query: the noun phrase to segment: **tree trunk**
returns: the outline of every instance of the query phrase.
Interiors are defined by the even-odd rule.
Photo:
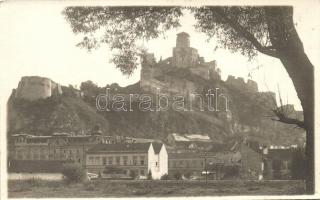
[[[287,71],[292,80],[302,105],[304,118],[304,124],[306,132],[306,146],[307,170],[306,184],[307,188],[307,192],[310,194],[314,193],[314,139],[314,77],[313,66],[310,62],[307,57],[304,53],[291,53],[291,55],[284,55],[280,57],[280,59]]]
[[[293,7],[266,7],[265,10],[267,20],[269,35],[272,45],[278,53],[278,56],[292,80],[303,109],[304,121],[304,126],[306,130],[306,149],[307,166],[306,189],[308,194],[314,194],[314,177],[315,173],[314,166],[314,67],[304,52],[302,43],[296,31],[293,20]]]

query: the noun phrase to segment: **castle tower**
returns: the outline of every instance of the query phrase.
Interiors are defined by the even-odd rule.
[[[177,34],[176,42],[176,46],[177,48],[181,48],[190,47],[190,41],[189,36],[190,38],[189,34],[185,32],[182,32]]]
[[[186,68],[192,67],[196,66],[199,60],[198,50],[191,47],[190,48],[190,43],[189,34],[185,32],[182,32],[177,34],[176,43],[176,47],[173,48],[173,58],[172,62],[173,66],[177,67]]]

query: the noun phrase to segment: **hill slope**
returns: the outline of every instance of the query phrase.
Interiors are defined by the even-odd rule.
[[[272,106],[269,98],[261,94],[248,94],[231,87],[225,85],[223,81],[214,83],[207,80],[199,79],[199,77],[191,77],[193,82],[197,82],[205,88],[214,86],[219,88],[221,92],[227,96],[230,103],[228,112],[219,111],[221,112],[200,111],[196,109],[193,111],[176,111],[172,109],[165,111],[144,112],[137,109],[139,102],[132,102],[133,112],[103,111],[98,111],[95,106],[95,96],[86,96],[83,98],[65,95],[57,96],[30,102],[11,96],[8,102],[8,116],[9,134],[22,133],[26,133],[36,135],[49,135],[55,132],[69,132],[77,134],[89,133],[95,125],[99,125],[105,135],[119,135],[163,139],[170,133],[189,133],[208,134],[214,141],[222,141],[231,137],[246,136],[266,144],[270,143],[275,144],[295,144],[304,140],[304,131],[285,124],[279,123],[271,120],[273,113],[271,112]],[[116,86],[116,92],[124,94],[136,94],[140,95],[144,93],[138,83],[124,88]]]

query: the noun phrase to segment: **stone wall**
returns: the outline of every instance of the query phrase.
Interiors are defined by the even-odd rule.
[[[226,81],[226,84],[232,87],[236,88],[245,92],[256,93],[258,92],[258,86],[256,82],[252,80],[248,80],[246,83],[242,77],[235,78],[234,76],[229,75]]]
[[[61,86],[58,84],[47,78],[36,76],[24,76],[26,77],[22,77],[18,85],[18,87],[16,91],[16,98],[22,98],[27,100],[32,101],[40,99],[44,99],[52,96],[53,95],[58,95],[62,94]]]

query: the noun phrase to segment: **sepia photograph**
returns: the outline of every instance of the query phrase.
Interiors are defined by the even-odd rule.
[[[316,133],[318,129],[316,104],[317,100],[317,75],[320,63],[320,1],[273,1],[269,2],[201,1],[119,1],[9,1],[0,1],[0,66],[1,172],[1,198],[168,198],[187,197],[191,198],[278,199],[319,199],[319,167],[316,162],[319,153]]]

